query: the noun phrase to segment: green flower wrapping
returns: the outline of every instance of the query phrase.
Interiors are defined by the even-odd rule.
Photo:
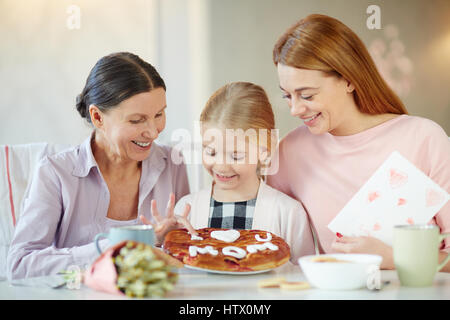
[[[173,272],[173,268],[164,261],[159,259],[154,253],[151,247],[142,243],[136,243],[129,240],[125,246],[121,248],[118,255],[113,258],[113,262],[116,268],[118,276],[117,281],[117,285],[118,289],[130,297],[137,297],[141,298],[148,297],[161,297],[174,288],[174,284],[177,282],[178,274]]]

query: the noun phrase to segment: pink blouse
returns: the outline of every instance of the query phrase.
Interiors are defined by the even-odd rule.
[[[300,201],[306,210],[318,239],[321,252],[329,253],[335,236],[327,227],[331,221],[393,151],[398,151],[445,190],[450,193],[450,140],[442,128],[433,121],[420,117],[401,115],[372,128],[350,136],[335,136],[329,133],[318,135],[311,134],[306,126],[302,126],[289,133],[281,142],[279,148],[279,172],[268,178],[268,184]],[[439,226],[442,232],[450,232],[450,202],[448,202],[434,218],[434,222]],[[446,238],[443,249],[450,249],[450,238]]]

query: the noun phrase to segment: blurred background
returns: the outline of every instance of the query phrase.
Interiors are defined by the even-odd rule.
[[[276,70],[272,62],[272,49],[276,40],[291,24],[311,13],[327,14],[341,20],[357,33],[369,49],[383,75],[403,100],[410,114],[429,118],[436,122],[450,135],[450,1],[446,0],[242,0],[125,0],[121,1],[99,0],[0,0],[0,37],[1,41],[0,70],[0,144],[21,144],[35,142],[78,144],[86,138],[91,129],[75,110],[75,98],[82,90],[89,72],[99,58],[112,52],[127,51],[133,52],[156,67],[166,82],[168,103],[166,128],[159,140],[163,143],[173,144],[172,133],[180,127],[193,132],[195,124],[208,97],[223,84],[232,81],[251,81],[265,88],[273,105],[280,137],[301,124],[300,120],[291,117],[279,90]],[[367,24],[373,13],[367,11],[370,5],[378,5],[381,21],[379,28],[370,29]],[[189,172],[193,190],[200,188],[202,168],[191,164]]]

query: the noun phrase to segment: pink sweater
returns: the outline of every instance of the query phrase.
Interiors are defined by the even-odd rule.
[[[398,151],[445,190],[450,193],[450,141],[444,130],[433,121],[419,117],[402,115],[372,128],[351,136],[334,136],[329,133],[318,135],[311,134],[306,126],[302,126],[289,133],[280,143],[279,170],[277,174],[268,177],[268,184],[277,189],[302,202],[312,223],[312,227],[318,238],[320,252],[331,253],[331,245],[336,236],[326,227],[330,222],[384,161],[394,150]],[[450,232],[450,202],[448,202],[434,218],[434,222],[441,228],[441,232]],[[445,242],[445,250],[450,249],[450,237]]]

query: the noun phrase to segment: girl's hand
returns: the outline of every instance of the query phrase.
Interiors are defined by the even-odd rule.
[[[332,248],[338,252],[349,253],[357,253],[376,254],[382,256],[383,259],[381,264],[380,269],[394,269],[393,256],[392,248],[380,240],[372,237],[350,237],[342,236],[335,239],[332,244]]]
[[[197,235],[197,233],[190,223],[187,217],[189,216],[191,206],[187,203],[181,216],[175,215],[174,211],[175,201],[175,195],[171,192],[169,199],[167,207],[166,216],[162,218],[158,211],[156,200],[151,200],[152,215],[157,224],[154,224],[147,219],[141,214],[140,219],[144,224],[151,225],[154,229],[157,241],[157,245],[162,244],[165,236],[168,232],[174,229],[182,228],[186,228],[191,235]]]

